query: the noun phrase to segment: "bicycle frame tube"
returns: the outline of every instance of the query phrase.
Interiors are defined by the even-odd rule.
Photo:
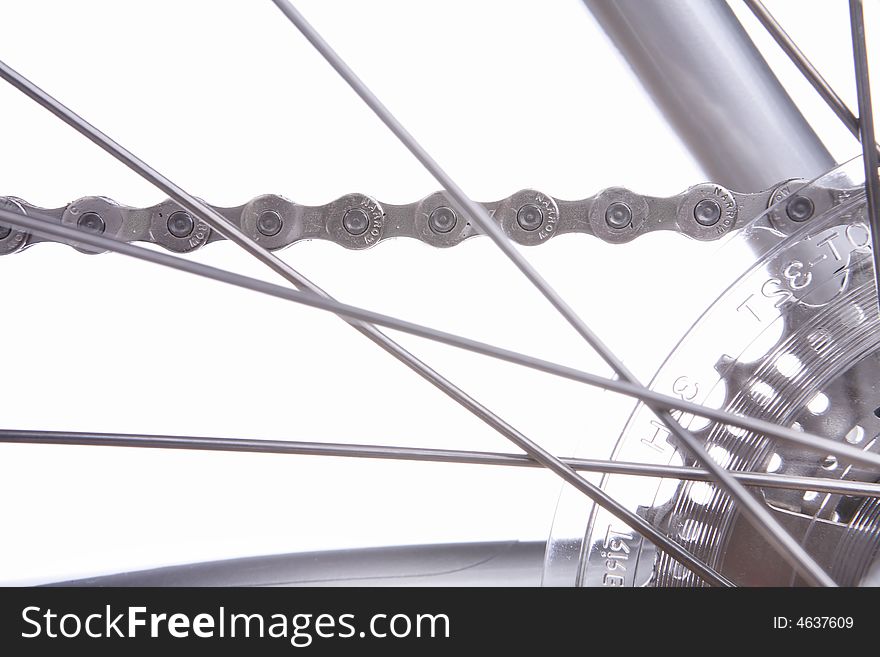
[[[583,0],[589,9],[630,65],[650,95],[711,180],[740,191],[754,191],[794,177],[810,179],[834,167],[836,163],[779,82],[727,4],[722,0],[665,0],[661,2],[638,0]]]

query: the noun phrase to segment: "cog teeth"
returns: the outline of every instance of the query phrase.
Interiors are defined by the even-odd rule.
[[[728,373],[737,363],[736,359],[724,353],[716,362],[714,366],[715,369],[723,379]]]

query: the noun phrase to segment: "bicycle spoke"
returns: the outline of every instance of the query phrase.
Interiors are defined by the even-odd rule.
[[[628,396],[644,402],[653,402],[661,406],[794,443],[823,454],[832,454],[853,463],[880,469],[880,454],[861,450],[853,446],[778,425],[761,419],[733,414],[723,410],[710,408],[615,379],[611,379],[411,322],[233,273],[179,257],[82,231],[53,222],[50,218],[23,215],[0,209],[0,218],[6,223],[65,241],[84,244],[100,250],[110,251],[238,287],[333,313],[342,317],[380,325],[444,344]]]
[[[537,468],[544,467],[526,454],[403,447],[399,446],[228,438],[126,434],[19,430],[0,430],[0,444],[62,445],[253,453],[354,458]],[[746,486],[820,492],[853,496],[880,497],[880,484],[816,477],[779,475],[761,472],[735,471],[732,475]],[[712,474],[695,467],[648,464],[609,460],[560,457],[562,461],[577,471],[708,482],[712,481]]]
[[[633,384],[638,384],[637,379],[536,270],[530,264],[481,206],[472,201],[455,182],[426,151],[288,0],[271,0],[357,94],[445,189],[456,209],[476,223],[550,303],[621,378]],[[812,557],[771,514],[765,505],[754,497],[729,474],[727,470],[713,460],[698,439],[685,429],[664,408],[647,405],[704,467],[714,475],[716,481],[736,502],[739,509],[772,547],[812,585],[835,586],[834,582]]]
[[[872,240],[872,252],[874,261],[875,283],[880,301],[880,176],[877,150],[869,146],[875,142],[875,136],[867,55],[862,0],[850,0],[850,11],[854,61],[857,87],[859,115],[859,125],[861,136],[866,185],[867,208]]]
[[[760,0],[743,0],[758,20],[798,69],[811,84],[820,96],[856,138],[861,141],[859,120],[809,60]],[[880,152],[880,145],[877,145],[877,151]]]
[[[728,586],[733,584],[710,567],[693,557],[690,553],[646,521],[587,480],[456,386],[370,324],[357,321],[353,327],[404,364],[577,489],[707,581],[715,585]],[[19,90],[179,203],[183,207],[296,286],[309,291],[301,297],[332,303],[325,308],[332,309],[333,298],[282,260],[255,242],[217,212],[181,188],[4,63],[0,61],[0,76]],[[214,269],[212,278],[228,280],[229,273]],[[82,236],[74,236],[74,241],[85,242]]]

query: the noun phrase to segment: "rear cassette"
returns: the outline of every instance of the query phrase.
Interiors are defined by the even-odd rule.
[[[778,202],[734,237],[724,251],[752,252],[757,260],[715,301],[671,352],[650,385],[652,390],[736,414],[752,416],[876,452],[880,451],[880,318],[863,192],[854,184],[856,167],[851,165],[799,189],[795,183],[774,199]],[[738,585],[788,586],[801,583],[793,571],[737,512],[729,497],[712,484],[606,475],[601,486]],[[548,549],[545,583],[596,586],[701,586],[701,580],[601,508],[579,506],[586,526],[583,540],[571,538],[572,518],[560,518],[567,505],[562,503]],[[779,520],[840,585],[880,585],[880,504],[877,499],[796,490],[754,488]],[[876,482],[878,473],[748,431],[675,412],[674,416],[704,442],[711,456],[728,469]],[[637,404],[614,449],[614,459],[657,464],[696,465],[648,408]],[[852,191],[829,194],[829,186]],[[801,219],[808,208],[812,217]]]

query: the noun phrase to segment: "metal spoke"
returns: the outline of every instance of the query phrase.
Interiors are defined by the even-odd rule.
[[[357,330],[530,455],[561,478],[628,525],[709,583],[729,587],[731,582],[699,560],[648,522],[584,478],[544,449],[381,332],[375,326],[359,321],[350,324]],[[308,279],[246,235],[216,211],[171,181],[6,64],[0,61],[0,76],[19,90],[168,195],[187,210],[259,260],[297,287],[309,291],[301,298],[330,303],[332,309],[333,299]],[[222,271],[214,270],[216,280],[224,280]],[[73,239],[84,243],[82,236]],[[20,217],[19,224],[26,219]]]
[[[271,0],[357,94],[445,189],[456,209],[476,223],[594,350],[602,357],[621,379],[637,385],[637,379],[536,270],[527,261],[483,207],[473,202],[393,115],[366,85],[293,6],[288,0]],[[736,502],[739,510],[774,549],[812,585],[835,586],[834,582],[797,540],[774,518],[763,502],[755,498],[722,467],[713,460],[698,439],[680,425],[663,407],[647,405],[704,467],[714,475],[717,482]]]
[[[787,441],[823,454],[832,454],[852,463],[880,469],[880,454],[864,451],[853,446],[778,425],[761,419],[733,414],[719,409],[714,409],[615,379],[611,379],[411,322],[233,273],[179,257],[82,231],[56,223],[51,218],[23,215],[0,208],[0,221],[67,242],[84,244],[99,250],[106,250],[224,283],[330,312],[343,317],[380,325],[451,346],[621,394],[646,402],[653,402],[661,406]]]
[[[859,120],[809,60],[760,0],[743,0],[762,25],[774,39],[780,47],[842,122],[857,139],[861,140]],[[879,153],[880,147],[875,145]]]
[[[15,444],[62,445],[254,453],[354,458],[537,468],[544,467],[526,454],[404,447],[399,446],[207,437],[17,430],[0,430],[0,443]],[[745,485],[764,488],[800,490],[855,496],[880,497],[880,484],[818,477],[779,475],[761,472],[735,471],[732,476]],[[649,464],[599,459],[560,457],[563,462],[578,471],[707,482],[712,481],[712,474],[695,467]]]
[[[868,218],[871,229],[872,251],[874,262],[875,286],[878,292],[878,301],[880,301],[880,176],[877,150],[869,146],[875,143],[875,136],[868,65],[863,9],[861,0],[850,0],[850,10],[853,50],[857,87],[860,128],[864,163]]]

